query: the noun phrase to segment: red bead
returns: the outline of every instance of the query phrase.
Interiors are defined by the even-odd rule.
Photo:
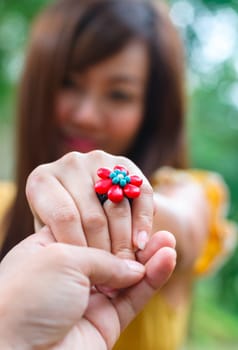
[[[112,185],[108,191],[108,197],[111,201],[116,203],[120,202],[123,198],[124,197],[122,188],[121,187],[117,185],[113,185],[113,187]]]
[[[105,179],[107,179],[109,176],[111,172],[111,170],[107,168],[100,168],[97,170],[97,174],[100,178]]]
[[[124,171],[125,171],[127,175],[129,174],[128,170],[122,166],[118,165],[114,167],[114,170],[119,169],[117,170]]]
[[[99,194],[106,194],[112,185],[112,180],[110,179],[105,179],[97,181],[94,187],[96,192]]]
[[[140,177],[136,175],[132,175],[131,177],[130,175],[130,184],[137,186],[141,186],[143,181]]]
[[[139,187],[137,187],[131,184],[127,184],[124,188],[124,192],[127,197],[130,198],[136,198],[140,195],[140,191]]]

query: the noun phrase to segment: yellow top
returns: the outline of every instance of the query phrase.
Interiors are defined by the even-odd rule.
[[[125,330],[112,350],[175,350],[180,349],[186,338],[189,316],[190,302],[183,306],[175,309],[167,303],[162,294],[158,293],[151,299],[144,309]]]
[[[153,177],[153,186],[155,191],[160,189],[164,186],[171,186],[171,184],[176,184],[187,182],[195,182],[200,184],[204,190],[207,198],[210,211],[210,226],[208,238],[202,254],[196,262],[194,268],[194,275],[199,276],[205,274],[218,266],[230,253],[236,243],[236,228],[234,224],[229,222],[225,219],[228,205],[228,193],[227,188],[222,178],[216,173],[197,170],[176,170],[171,168],[163,167],[156,172]],[[188,327],[190,303],[189,294],[187,299],[187,303],[175,308],[168,304],[162,293],[158,293],[149,303],[139,315],[129,326],[123,333],[113,350],[180,350],[186,337]]]
[[[228,193],[226,185],[220,176],[214,173],[196,170],[182,171],[169,168],[162,168],[155,173],[153,185],[156,190],[171,183],[178,183],[181,181],[194,181],[201,184],[204,190],[208,200],[210,211],[210,225],[209,236],[205,247],[203,253],[195,264],[194,269],[195,275],[201,275],[213,269],[228,255],[235,243],[235,235],[236,229],[234,224],[228,222],[225,218],[227,212],[228,200]],[[158,293],[147,305],[144,309],[123,333],[113,350],[175,350],[180,348],[186,336],[189,311],[189,298],[186,304],[175,308],[168,304],[164,298],[162,293]],[[12,201],[14,197],[15,189],[13,184],[0,182],[0,221]],[[0,245],[2,240],[0,237]]]
[[[3,226],[4,222],[3,221],[5,214],[10,206],[14,198],[15,194],[15,187],[13,183],[9,182],[0,182],[0,225],[1,231],[3,230],[4,232],[4,228]],[[4,237],[4,235],[2,231],[0,234],[0,247],[1,247]]]

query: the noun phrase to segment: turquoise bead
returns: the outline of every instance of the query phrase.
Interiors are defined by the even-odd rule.
[[[108,176],[112,179],[116,176],[117,176],[117,173],[115,171],[111,172],[112,173]]]
[[[127,172],[123,170],[115,169],[115,170],[111,172],[109,176],[112,180],[112,183],[115,185],[119,184],[120,186],[121,187],[125,187],[131,180],[130,181],[130,176],[127,175]]]
[[[115,176],[112,180],[113,185],[114,184],[118,184],[120,180],[119,181],[118,177]]]
[[[120,182],[120,186],[123,187],[127,184],[126,180],[125,179],[121,179]]]
[[[130,177],[128,176],[126,176],[125,179],[127,183],[130,183]]]

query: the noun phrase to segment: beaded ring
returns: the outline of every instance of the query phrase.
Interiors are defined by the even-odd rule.
[[[99,198],[103,204],[106,199],[110,199],[113,203],[118,203],[125,197],[129,199],[133,199],[139,197],[140,193],[140,188],[139,188],[142,184],[143,180],[139,176],[135,175],[129,175],[128,171],[125,167],[117,165],[111,170],[107,168],[100,168],[97,170],[97,174],[101,179],[97,181],[94,187],[97,194],[98,194]]]

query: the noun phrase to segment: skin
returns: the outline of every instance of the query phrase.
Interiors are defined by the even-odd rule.
[[[71,151],[55,162],[37,167],[29,176],[26,188],[27,197],[34,216],[37,229],[45,225],[49,227],[56,240],[61,242],[94,247],[106,250],[122,258],[135,259],[135,252],[138,248],[143,249],[152,235],[159,230],[167,230],[174,233],[177,241],[178,261],[178,273],[163,290],[168,302],[175,305],[178,297],[185,302],[190,291],[192,267],[196,259],[201,253],[208,231],[208,211],[205,196],[200,186],[193,183],[172,184],[169,189],[165,188],[162,193],[155,193],[140,169],[128,159],[117,155],[125,153],[137,134],[141,122],[144,109],[144,100],[148,70],[148,59],[145,45],[141,42],[136,41],[130,43],[117,54],[79,74],[70,88],[62,87],[56,102],[57,119],[62,132],[62,151]],[[111,169],[116,165],[123,165],[133,174],[143,177],[140,197],[134,200],[131,207],[126,199],[117,205],[107,200],[102,207],[96,197],[93,186],[97,178],[97,169],[103,166]],[[118,74],[118,69],[124,76],[130,75],[122,89],[131,89],[131,80],[137,81],[133,88],[137,97],[112,108],[107,99],[114,87],[107,78]],[[65,143],[65,136],[73,140],[76,136],[76,141]],[[87,147],[80,152],[80,147],[73,148],[85,144]],[[105,151],[94,150],[95,145]],[[84,143],[80,140],[85,138],[90,141]],[[132,71],[135,79],[131,79]],[[138,53],[134,57],[133,52]]]
[[[142,42],[133,41],[118,54],[82,72],[69,72],[55,102],[55,113],[61,135],[62,158],[52,163],[39,166],[29,176],[26,189],[27,197],[35,219],[36,234],[23,241],[8,254],[0,265],[0,314],[4,315],[4,321],[0,325],[0,348],[26,350],[40,348],[52,350],[69,349],[111,349],[121,332],[145,305],[155,292],[166,283],[175,266],[175,239],[167,232],[155,233],[161,229],[168,229],[175,233],[178,242],[179,266],[182,272],[186,270],[189,274],[176,274],[163,291],[169,301],[175,305],[187,300],[188,290],[188,280],[180,277],[190,276],[193,263],[200,252],[205,239],[208,225],[206,218],[205,201],[199,187],[187,185],[173,186],[162,194],[154,193],[148,181],[138,167],[129,160],[118,155],[126,154],[135,139],[143,119],[147,79],[149,65],[146,47]],[[103,166],[111,169],[118,164],[126,167],[130,173],[143,177],[140,197],[133,202],[131,207],[126,199],[116,205],[107,200],[102,207],[92,187],[97,179],[96,170]],[[99,288],[91,290],[94,285],[101,287],[104,293],[99,292]],[[34,281],[30,289],[28,281]],[[109,299],[105,294],[114,297]]]
[[[40,166],[31,174],[28,180],[26,190],[27,197],[35,217],[36,228],[46,225],[50,228],[57,240],[63,242],[90,246],[107,250],[121,257],[134,259],[134,251],[139,247],[144,247],[152,232],[153,204],[153,191],[148,181],[139,169],[127,159],[120,157],[114,157],[99,151],[86,154],[71,152],[60,160],[46,166]],[[131,42],[117,54],[95,65],[80,73],[69,72],[56,100],[56,117],[62,136],[61,142],[62,154],[71,151],[88,152],[95,149],[104,150],[113,154],[124,154],[129,148],[137,134],[143,118],[146,87],[148,71],[148,56],[145,44],[136,40]],[[133,174],[140,175],[143,179],[140,198],[132,203],[132,212],[127,199],[116,205],[108,200],[102,208],[95,195],[93,185],[97,179],[96,172],[102,165],[111,169],[117,164],[123,165]],[[80,176],[80,181],[75,179],[75,170]],[[67,176],[63,170],[66,165],[68,169]]]
[[[139,253],[137,258],[142,263],[120,259],[105,251],[87,247],[79,247],[56,242],[50,231],[45,227],[39,232],[29,237],[11,250],[0,264],[0,314],[4,316],[4,322],[0,322],[0,349],[10,350],[14,349],[21,350],[45,349],[52,350],[82,349],[86,350],[97,349],[101,350],[111,349],[121,332],[143,307],[152,296],[167,280],[174,269],[176,257],[174,236],[167,232],[160,232],[155,235],[144,251]],[[91,288],[96,284],[103,284],[110,288],[119,288],[120,290],[115,297],[111,299]],[[30,289],[28,281],[34,281]]]
[[[88,153],[72,152],[67,154],[60,159],[52,163],[40,166],[33,171],[27,180],[26,193],[35,218],[36,230],[47,224],[57,241],[80,245],[86,245],[106,250],[123,258],[134,259],[134,252],[139,245],[143,245],[147,242],[152,231],[154,207],[153,194],[152,188],[147,179],[136,165],[125,157],[114,156],[102,151],[93,151]],[[140,189],[142,194],[130,206],[127,198],[118,204],[108,201],[102,206],[97,197],[94,188],[94,184],[98,179],[96,172],[102,165],[110,169],[119,164],[127,168],[130,174],[137,174],[144,180]]]
[[[56,116],[62,135],[62,153],[73,151],[88,152],[95,149],[100,149],[112,154],[120,155],[125,153],[132,144],[142,122],[144,110],[144,102],[148,71],[148,57],[145,44],[139,41],[132,41],[125,48],[115,55],[89,68],[82,72],[69,72],[65,79],[64,85],[58,95],[56,102]]]

